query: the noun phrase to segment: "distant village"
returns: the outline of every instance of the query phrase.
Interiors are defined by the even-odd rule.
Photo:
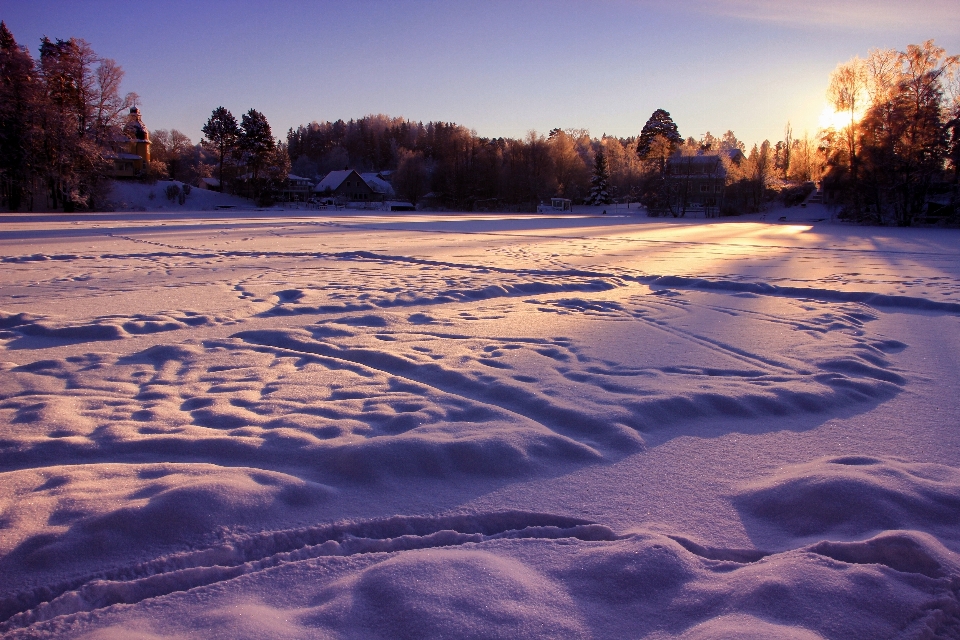
[[[731,132],[718,139],[708,134],[698,140],[682,138],[668,112],[657,109],[637,138],[621,139],[605,136],[597,141],[583,131],[555,129],[546,136],[531,134],[524,140],[482,139],[454,123],[412,123],[400,118],[370,116],[358,121],[317,124],[289,131],[286,144],[278,141],[273,151],[283,151],[283,157],[256,174],[250,170],[250,144],[242,144],[244,126],[222,107],[214,111],[204,128],[208,135],[200,145],[183,144],[184,134],[159,130],[151,138],[138,108],[131,108],[124,130],[126,149],[111,156],[115,166],[111,174],[115,179],[174,178],[191,187],[235,194],[265,203],[300,203],[307,208],[334,209],[509,211],[569,212],[573,204],[602,205],[638,203],[652,215],[713,217],[757,210],[793,186],[795,204],[812,195],[816,167],[809,141],[791,142],[795,158],[791,176],[784,169],[784,142],[772,149],[767,142],[748,153]],[[774,171],[781,175],[777,189],[756,190],[757,181],[748,176],[764,158],[760,183],[771,184]],[[247,123],[264,119],[253,109],[243,116]],[[659,192],[649,197],[650,176],[656,177]],[[452,149],[456,160],[449,167],[444,149]],[[222,164],[214,155],[222,153]]]

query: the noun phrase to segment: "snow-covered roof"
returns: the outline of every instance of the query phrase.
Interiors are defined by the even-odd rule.
[[[102,158],[106,160],[142,160],[143,158],[139,155],[126,152],[120,152],[118,153],[106,153],[102,154]]]
[[[394,195],[394,190],[391,184],[385,180],[377,173],[362,173],[361,177],[374,192],[390,196]]]
[[[290,173],[287,178],[291,181],[311,181],[307,178],[303,177]]]
[[[317,185],[313,191],[322,192],[329,188],[332,191],[336,190],[351,173],[353,173],[353,170],[340,170],[329,172]]]

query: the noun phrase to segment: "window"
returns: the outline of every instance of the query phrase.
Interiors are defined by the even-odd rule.
[[[709,191],[709,185],[705,184],[701,184],[700,187],[700,191],[701,193],[705,193]]]

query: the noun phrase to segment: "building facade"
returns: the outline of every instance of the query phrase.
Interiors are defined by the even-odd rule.
[[[715,154],[690,156],[676,154],[668,159],[665,169],[665,180],[668,197],[668,203],[671,213],[682,216],[692,212],[703,212],[706,218],[718,215],[723,203],[723,198],[726,182],[726,170],[720,156]]]
[[[136,107],[132,107],[129,112],[127,120],[123,128],[123,137],[116,141],[117,152],[104,157],[113,162],[112,176],[117,178],[136,177],[143,173],[150,161],[150,139],[149,132],[143,122],[140,110]]]

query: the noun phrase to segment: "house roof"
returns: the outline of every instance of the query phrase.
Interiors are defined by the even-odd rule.
[[[668,173],[680,175],[707,174],[721,174],[726,172],[718,154],[709,154],[690,156],[675,154],[667,160]]]
[[[394,195],[394,190],[391,184],[385,180],[377,173],[362,173],[361,177],[374,192],[390,196]]]
[[[353,170],[340,170],[338,171],[331,171],[319,182],[315,188],[315,192],[322,192],[329,188],[332,191],[336,190],[343,182],[346,178],[354,172]]]

